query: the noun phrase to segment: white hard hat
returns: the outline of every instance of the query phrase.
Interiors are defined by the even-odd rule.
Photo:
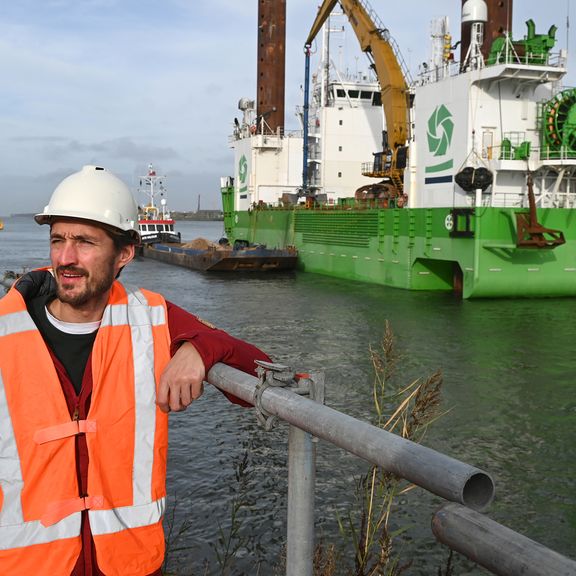
[[[48,204],[40,214],[35,215],[36,222],[40,224],[50,223],[56,217],[66,217],[84,219],[104,224],[130,236],[137,242],[139,241],[138,224],[138,210],[137,205],[129,189],[123,181],[104,168],[87,164],[78,172],[72,174],[63,180],[55,189]]]

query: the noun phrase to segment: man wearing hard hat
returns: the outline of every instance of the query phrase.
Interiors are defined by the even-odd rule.
[[[0,303],[0,574],[47,576],[136,576],[159,575],[164,556],[163,518],[166,494],[167,412],[182,410],[201,395],[205,373],[219,361],[253,374],[255,359],[269,359],[262,351],[207,324],[151,291],[126,287],[116,277],[133,258],[139,241],[137,207],[127,186],[109,171],[95,166],[87,166],[63,180],[36,221],[50,226],[50,268],[33,271],[21,277]]]

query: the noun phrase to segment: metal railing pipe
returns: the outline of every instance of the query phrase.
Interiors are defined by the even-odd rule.
[[[481,511],[490,504],[494,495],[494,482],[486,472],[450,457],[318,403],[283,388],[271,387],[264,390],[261,396],[261,405],[266,411],[315,436],[330,442],[445,499],[457,502]],[[259,379],[222,364],[216,364],[207,374],[207,382],[254,405],[254,394]]]
[[[576,572],[576,562],[496,522],[481,514],[455,503],[449,503],[436,512],[432,520],[432,530],[436,538],[441,542],[497,575],[506,576],[574,576]]]
[[[316,463],[316,448],[311,435],[294,426],[290,426],[288,438],[288,495],[287,518],[287,545],[286,576],[313,576],[313,560],[315,544],[314,531],[314,498]]]

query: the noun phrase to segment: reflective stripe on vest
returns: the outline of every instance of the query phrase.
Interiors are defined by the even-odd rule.
[[[111,534],[127,529],[152,525],[161,521],[165,507],[165,496],[152,498],[153,474],[157,409],[155,404],[157,371],[159,367],[155,365],[155,344],[153,328],[159,327],[165,331],[160,333],[166,340],[162,349],[162,361],[169,359],[169,340],[165,305],[159,296],[151,295],[163,303],[150,306],[142,291],[127,291],[126,296],[127,304],[110,303],[105,309],[101,327],[130,326],[134,381],[134,454],[132,480],[133,499],[130,506],[119,506],[108,509],[88,510],[93,536]],[[0,458],[2,465],[0,476],[0,551],[46,543],[80,536],[81,514],[77,512],[70,514],[51,526],[45,527],[37,520],[25,522],[21,498],[24,485],[20,460],[4,382],[0,366]],[[20,311],[4,313],[0,322],[0,337],[14,335],[30,331],[37,333],[37,328],[25,308],[25,304],[19,295],[12,293],[9,304]],[[115,283],[115,294],[125,289],[119,283]],[[54,442],[70,441],[55,437]]]
[[[5,316],[2,323],[0,323],[0,337],[20,332],[23,332],[32,330],[36,331],[36,325],[26,310],[21,312],[16,312]]]
[[[140,291],[127,292],[128,304],[113,304],[106,308],[100,327],[130,325],[132,338],[134,369],[134,381],[139,384],[135,388],[135,438],[133,472],[133,505],[109,510],[90,510],[89,514],[92,533],[96,535],[116,532],[126,528],[134,528],[158,522],[162,519],[165,507],[165,498],[155,501],[150,500],[154,451],[153,437],[156,424],[156,387],[153,363],[149,360],[154,359],[154,344],[151,326],[166,324],[165,310],[163,306],[148,306],[147,300]]]
[[[109,510],[89,510],[90,524],[92,533],[94,536],[118,532],[127,528],[136,528],[153,524],[158,522],[162,519],[165,509],[165,498],[161,498],[148,504],[137,506],[120,507]]]
[[[2,476],[4,480],[1,486],[3,493],[3,504],[0,510],[0,550],[8,550],[13,548],[46,543],[65,538],[70,538],[80,534],[81,514],[70,515],[65,521],[48,529],[41,525],[40,521],[24,522],[21,500],[23,481],[18,452],[11,418],[9,413],[4,382],[0,370],[0,453],[2,464]],[[36,330],[36,326],[26,310],[6,315],[0,325],[0,337],[21,332]]]
[[[0,510],[0,550],[5,550],[37,544],[42,544],[61,539],[78,536],[80,532],[81,514],[70,515],[56,525],[46,528],[38,521],[24,522],[21,500],[23,481],[15,437],[7,403],[3,378],[0,371],[0,454],[2,462],[2,476],[4,480],[1,486],[4,495],[3,504]],[[14,322],[11,327],[16,328],[13,332],[18,332],[17,326],[29,326],[27,322]],[[11,316],[23,316],[20,314],[15,314]],[[35,325],[29,317],[35,330]]]

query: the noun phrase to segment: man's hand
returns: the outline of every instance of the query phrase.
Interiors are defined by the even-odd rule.
[[[186,342],[181,345],[165,368],[160,379],[157,401],[159,408],[164,412],[185,410],[192,402],[200,397],[203,391],[203,383],[205,375],[205,368],[202,358],[194,346],[190,342]]]

